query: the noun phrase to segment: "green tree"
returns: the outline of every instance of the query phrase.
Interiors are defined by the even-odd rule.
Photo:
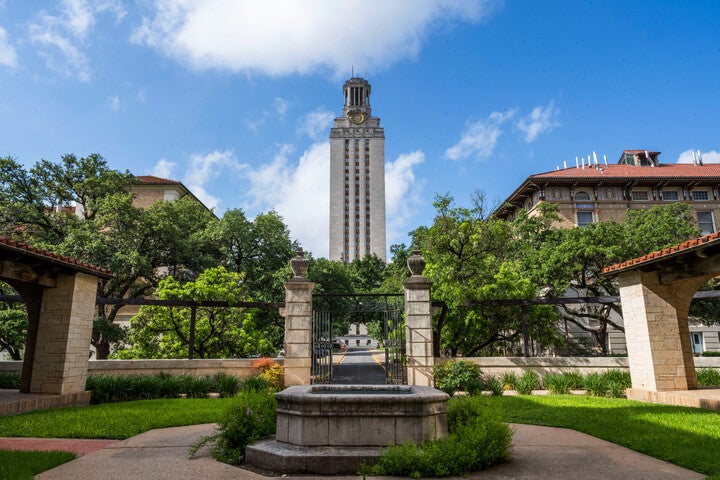
[[[192,307],[142,306],[139,314],[131,320],[130,339],[131,349],[118,352],[118,357],[133,358],[187,358],[191,339],[194,355],[199,358],[235,358],[258,354],[269,355],[277,352],[271,339],[262,331],[257,328],[251,312],[238,308],[214,307],[196,307],[195,328],[191,330]],[[161,300],[188,300],[199,303],[206,301],[225,301],[231,304],[248,300],[242,274],[227,271],[224,267],[214,267],[201,272],[196,280],[182,283],[173,277],[168,277],[160,281],[156,294]]]
[[[43,160],[37,163],[28,171],[12,157],[0,158],[0,229],[3,234],[24,240],[39,246],[50,248],[63,240],[69,229],[75,227],[82,220],[93,219],[98,209],[98,202],[110,195],[126,192],[132,181],[132,177],[128,172],[123,173],[109,169],[104,158],[96,153],[79,159],[73,155],[64,155],[59,164]]]
[[[201,234],[213,217],[202,205],[187,196],[171,202],[167,201],[157,202],[145,210],[132,206],[132,194],[125,192],[110,195],[98,201],[96,213],[93,218],[80,223],[68,231],[64,238],[54,249],[59,253],[110,269],[114,274],[109,280],[99,283],[98,297],[121,298],[135,298],[150,294],[157,286],[161,278],[170,274],[183,279],[193,278],[203,269],[212,264],[212,259],[197,253],[201,251]],[[121,305],[100,306],[91,342],[99,359],[107,358],[112,346],[124,339],[123,332],[114,322]]]
[[[21,360],[25,345],[26,334],[28,325],[27,314],[23,303],[8,302],[0,301],[0,352],[6,352],[12,360]],[[4,282],[0,282],[0,295],[14,296],[18,295],[14,289]]]
[[[447,304],[446,316],[434,318],[434,343],[437,356],[444,350],[453,356],[479,350],[493,344],[473,335],[467,336],[465,330],[467,326],[466,311],[462,306],[463,302],[475,299],[480,288],[493,282],[503,263],[512,259],[512,230],[509,223],[486,216],[484,198],[481,194],[475,197],[471,208],[453,206],[453,198],[446,195],[437,197],[434,203],[436,214],[432,226],[418,228],[413,233],[415,244],[420,246],[426,262],[425,276],[433,281],[433,298]]]
[[[355,291],[365,293],[385,293],[381,291],[386,263],[375,254],[367,254],[365,257],[354,260],[347,265],[352,279],[353,286]]]
[[[534,283],[543,289],[547,296],[575,296],[583,297],[604,296],[615,296],[619,294],[615,279],[601,276],[604,267],[648,253],[686,240],[697,235],[698,231],[692,220],[690,207],[685,204],[678,203],[665,206],[658,206],[645,210],[629,210],[622,224],[611,221],[590,224],[582,228],[560,229],[546,233],[543,243],[525,250],[522,259],[524,270]],[[607,338],[609,326],[624,332],[623,326],[612,320],[611,312],[622,316],[621,305],[617,304],[584,304],[580,306],[562,305],[559,308],[562,319],[571,323],[592,335],[598,353],[607,354]]]

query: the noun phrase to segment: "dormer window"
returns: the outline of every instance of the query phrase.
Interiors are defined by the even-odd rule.
[[[649,192],[646,190],[632,190],[631,192],[631,196],[632,200],[637,201],[649,201]]]
[[[661,193],[661,199],[664,201],[670,202],[679,201],[679,192],[676,190],[662,190]]]
[[[697,201],[708,201],[710,197],[709,196],[709,192],[706,190],[692,190],[691,193],[692,200]]]

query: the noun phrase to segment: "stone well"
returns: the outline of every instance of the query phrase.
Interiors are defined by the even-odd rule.
[[[252,465],[281,473],[315,473],[332,474],[355,473],[362,462],[371,462],[379,457],[385,446],[408,442],[417,443],[447,436],[447,395],[431,387],[394,385],[311,385],[290,387],[276,395],[278,402],[276,439],[259,442],[246,449],[246,461]]]

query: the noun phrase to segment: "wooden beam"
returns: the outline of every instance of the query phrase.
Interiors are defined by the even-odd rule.
[[[48,275],[47,272],[40,272],[26,264],[7,259],[4,259],[0,261],[0,278],[23,282],[29,284],[36,284],[45,287],[56,287],[56,279],[54,275]]]

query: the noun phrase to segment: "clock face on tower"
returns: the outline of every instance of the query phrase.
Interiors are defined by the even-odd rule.
[[[348,118],[350,122],[357,125],[363,123],[365,119],[365,114],[362,112],[355,110],[353,111],[348,112]]]

